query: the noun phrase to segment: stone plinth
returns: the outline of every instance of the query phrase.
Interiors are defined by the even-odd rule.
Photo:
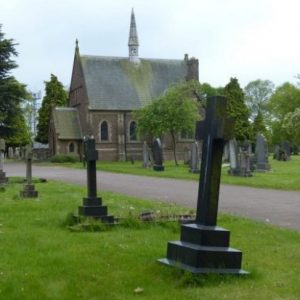
[[[7,173],[3,172],[3,170],[0,170],[0,184],[2,184],[7,183],[8,179],[6,176],[6,174]]]
[[[26,184],[23,186],[23,190],[20,192],[20,196],[23,198],[34,198],[38,197],[38,193],[35,189],[34,185],[32,184]]]

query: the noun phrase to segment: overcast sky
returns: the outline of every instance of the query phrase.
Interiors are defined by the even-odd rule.
[[[183,59],[185,53],[199,59],[199,82],[207,82],[214,86],[225,86],[231,77],[237,77],[242,87],[251,81],[259,78],[272,80],[277,86],[287,81],[295,83],[295,77],[300,71],[300,0],[141,0],[0,0],[0,23],[6,38],[12,38],[19,44],[16,48],[19,53],[17,60],[19,67],[13,73],[20,82],[27,84],[29,90],[36,92],[40,90],[44,93],[44,81],[49,79],[52,72],[67,87],[70,83],[75,45],[75,38],[79,39],[80,54],[128,57],[128,38],[131,8],[134,8],[140,45],[139,56],[145,58],[162,58]]]

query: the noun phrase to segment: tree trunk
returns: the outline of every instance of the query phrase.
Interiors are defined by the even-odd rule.
[[[176,146],[175,135],[173,131],[171,131],[171,135],[173,144],[173,150],[175,165],[178,166],[178,164],[176,154]]]

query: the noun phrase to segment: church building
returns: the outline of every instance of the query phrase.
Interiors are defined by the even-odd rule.
[[[141,159],[143,141],[138,138],[136,131],[138,125],[132,112],[143,107],[160,95],[170,86],[186,80],[198,80],[198,60],[194,58],[189,59],[186,53],[182,60],[172,59],[163,59],[143,58],[139,56],[139,44],[134,12],[132,10],[130,25],[128,45],[128,57],[122,57],[83,55],[80,52],[77,39],[69,94],[69,107],[65,108],[58,107],[53,109],[50,123],[49,140],[49,146],[51,154],[70,154],[82,156],[82,139],[86,136],[94,136],[100,160],[120,161],[130,159]],[[182,157],[184,147],[192,141],[182,136],[178,136],[178,155]],[[165,159],[172,158],[168,155],[172,152],[171,141],[166,137],[163,142]]]

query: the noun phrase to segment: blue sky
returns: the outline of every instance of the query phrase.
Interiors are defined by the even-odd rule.
[[[114,0],[44,0],[0,0],[0,23],[7,38],[12,38],[19,44],[16,48],[19,53],[17,60],[19,67],[13,73],[19,81],[27,84],[29,90],[36,92],[40,90],[44,93],[44,81],[49,79],[51,73],[55,74],[65,86],[69,86],[71,76],[75,45],[75,39],[78,38],[81,54],[116,56],[128,57],[128,35],[131,9],[134,8],[140,45],[139,57],[183,59],[185,52],[199,59],[199,82],[207,82],[215,86],[225,86],[231,77],[237,77],[242,87],[254,79],[268,79],[279,85],[287,81],[296,83],[295,77],[300,71],[300,42],[299,38],[300,18],[300,0],[254,0],[250,1],[238,0]]]

